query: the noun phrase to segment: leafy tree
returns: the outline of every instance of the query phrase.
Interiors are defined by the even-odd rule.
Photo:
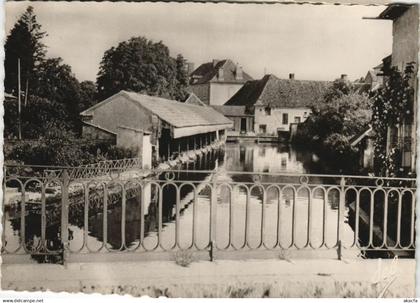
[[[36,139],[40,136],[44,136],[49,130],[50,125],[51,126],[59,125],[66,129],[70,129],[71,123],[68,119],[66,110],[63,104],[51,101],[47,99],[35,96],[31,96],[28,106],[23,109],[22,116],[22,122],[23,134],[25,138],[32,138]]]
[[[170,56],[168,47],[161,42],[156,43],[143,37],[134,37],[127,41],[121,42],[117,47],[113,47],[105,52],[101,62],[97,79],[98,95],[101,100],[106,98],[122,90],[127,90],[165,97],[172,98],[179,98],[186,87],[186,82],[180,68],[182,57],[175,59]]]
[[[79,119],[79,105],[81,98],[81,89],[78,81],[73,74],[69,65],[63,64],[61,58],[51,58],[43,61],[39,66],[39,76],[38,85],[35,92],[37,96],[45,98],[53,102],[64,105],[68,116],[67,120],[73,128],[77,128]]]
[[[84,81],[80,83],[80,93],[81,97],[79,105],[79,110],[80,112],[92,106],[97,103],[97,89],[95,83],[91,81]]]
[[[396,127],[402,123],[411,124],[414,117],[413,109],[414,105],[414,95],[415,91],[413,87],[413,82],[415,67],[415,63],[411,62],[406,65],[403,73],[399,71],[396,67],[390,68],[387,73],[387,77],[384,86],[377,91],[374,99],[372,109],[373,113],[372,120],[372,127],[376,134],[374,145],[374,164],[375,174],[379,175],[398,176],[407,176],[404,170],[400,171],[401,167],[401,163],[400,146],[392,146],[387,153],[387,137],[388,127]]]
[[[22,108],[21,117],[22,124],[21,128],[23,137],[26,139],[36,139],[44,135],[49,131],[48,127],[59,124],[68,129],[70,128],[70,123],[67,118],[67,113],[63,104],[52,102],[47,99],[35,96],[30,96],[29,101],[27,106]],[[8,102],[4,104],[5,113],[4,120],[4,134],[6,138],[16,138],[18,134],[18,128],[17,119],[18,111],[16,102]]]
[[[357,163],[356,150],[350,144],[349,140],[355,135],[359,133],[366,128],[371,120],[371,101],[367,95],[354,92],[350,83],[338,79],[324,97],[324,101],[313,108],[313,113],[303,124],[299,126],[295,137],[294,142],[301,145],[309,145],[316,148],[321,151],[323,156],[327,158],[340,172],[353,173],[357,168],[353,163]]]
[[[354,88],[351,82],[343,79],[336,79],[333,83],[329,90],[327,92],[324,98],[325,102],[327,103],[340,98],[341,97],[350,94],[354,89]]]
[[[177,83],[175,95],[175,99],[180,100],[185,100],[188,94],[186,89],[188,85],[188,72],[186,66],[186,61],[182,55],[180,54],[179,53],[176,59],[176,75]]]
[[[27,95],[31,93],[29,86],[34,87],[37,76],[37,70],[38,66],[43,60],[45,56],[45,45],[41,42],[42,38],[46,36],[46,33],[41,30],[41,25],[37,22],[33,7],[29,6],[26,10],[15,24],[5,42],[5,60],[4,64],[5,70],[5,90],[8,92],[17,92],[18,64],[18,57],[20,60],[22,90],[25,90]]]
[[[323,103],[319,105],[317,109],[313,111],[313,114],[299,127],[298,132],[299,141],[318,145],[322,145],[326,138],[335,133],[350,137],[362,131],[369,123],[371,119],[370,100],[366,95],[355,93],[346,94],[348,95],[343,94],[339,97]]]

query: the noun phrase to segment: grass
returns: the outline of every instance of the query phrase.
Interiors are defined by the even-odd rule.
[[[69,292],[97,293],[110,294],[131,295],[136,297],[145,296],[153,297],[184,298],[323,298],[327,297],[336,298],[379,298],[384,286],[365,282],[342,282],[330,280],[331,282],[319,282],[289,281],[280,283],[276,281],[268,283],[237,283],[199,284],[200,283],[190,284],[183,283],[177,284],[129,285],[103,286],[84,284],[80,285],[80,288],[71,290]],[[384,297],[402,298],[414,296],[413,290],[408,287],[390,287]],[[42,290],[32,288],[32,291]]]

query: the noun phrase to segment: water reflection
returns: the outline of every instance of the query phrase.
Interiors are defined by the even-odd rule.
[[[309,152],[298,151],[292,148],[288,145],[256,144],[249,143],[251,144],[227,144],[226,149],[225,166],[227,170],[236,171],[275,173],[281,172],[298,173],[303,173],[307,172],[304,167],[304,163],[311,159]]]
[[[262,187],[255,183],[255,177],[251,174],[231,174],[226,171],[277,173],[319,173],[323,171],[316,170],[317,164],[312,153],[296,150],[286,145],[258,144],[227,144],[224,150],[210,152],[177,168],[192,170],[213,170],[217,172],[216,177],[219,182],[241,182],[242,185],[231,189],[225,186],[218,189],[216,212],[216,245],[221,248],[231,242],[238,247],[247,239],[252,247],[257,246],[261,241],[274,244],[279,238],[286,247],[295,236],[298,245],[304,245],[308,236],[308,192],[304,189],[297,191],[296,196],[291,188],[284,190],[281,194],[274,188],[266,191],[265,203],[263,203],[264,193]],[[203,248],[209,244],[210,212],[211,189],[202,184],[203,180],[209,181],[212,176],[200,173],[184,172],[176,174],[175,181],[190,181],[198,189],[195,201],[192,186],[184,186],[180,191],[180,211],[178,231],[175,226],[176,214],[176,190],[174,186],[166,186],[160,192],[152,187],[150,191],[151,201],[147,208],[141,211],[141,195],[137,194],[126,200],[124,239],[128,248],[137,246],[141,238],[144,237],[143,245],[149,250],[157,246],[159,236],[166,249],[174,245],[177,233],[181,247],[190,247],[194,237],[196,245]],[[120,201],[109,206],[105,215],[102,206],[90,207],[88,217],[87,244],[90,250],[100,250],[104,240],[104,219],[106,219],[107,233],[106,245],[111,249],[120,249],[122,242],[122,227],[123,209]],[[310,237],[316,242],[324,238],[323,231],[327,231],[325,237],[330,246],[335,244],[338,196],[333,192],[325,200],[321,193],[316,193],[311,210],[313,218]],[[84,208],[70,208],[70,248],[76,251],[83,246],[84,226]],[[25,241],[29,243],[40,237],[40,217],[39,212],[30,212],[26,217],[26,230]],[[51,247],[60,248],[60,224],[48,225],[47,234]],[[282,176],[272,176],[264,175],[259,182],[284,183],[297,180]],[[12,230],[19,230],[20,218],[11,219]],[[323,226],[324,203],[328,204],[326,208],[328,221]],[[352,241],[353,234],[349,228],[345,233],[347,241]],[[20,236],[11,233],[6,237],[15,238]],[[141,236],[141,226],[144,226],[144,234]],[[264,214],[265,219],[263,227],[261,218]],[[160,209],[158,202],[161,198],[162,203]],[[261,228],[264,228],[264,236],[261,235]],[[159,234],[159,223],[163,227]],[[159,212],[163,220],[159,222]],[[160,176],[161,181],[165,176]]]

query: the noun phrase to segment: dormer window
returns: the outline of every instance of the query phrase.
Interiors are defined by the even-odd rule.
[[[265,109],[265,114],[269,116],[271,115],[271,107],[267,106]]]

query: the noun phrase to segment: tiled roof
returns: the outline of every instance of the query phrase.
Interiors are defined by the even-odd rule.
[[[287,79],[280,79],[273,75],[267,75],[259,80],[249,81],[234,95],[224,105],[243,105],[248,106],[261,105],[265,105],[273,107],[295,108],[302,107],[308,107],[321,101],[325,94],[332,84],[332,82],[326,81],[314,81]]]
[[[169,124],[175,127],[186,127],[204,125],[210,125],[231,124],[231,121],[212,108],[207,106],[200,106],[189,104],[179,102],[158,97],[145,95],[137,93],[122,91],[121,93],[126,96],[131,100],[137,103],[150,111]]]
[[[191,104],[201,106],[208,106],[200,100],[200,98],[193,93],[191,92],[183,102],[183,103],[187,104]]]
[[[244,116],[249,115],[246,110],[246,106],[237,106],[219,105],[213,105],[212,107],[219,112],[228,117],[231,116],[231,117],[236,116]]]
[[[247,81],[252,80],[252,77],[243,71],[242,79],[236,79],[236,71],[237,67],[235,63],[228,59],[211,62],[202,64],[190,74],[190,84],[202,84],[210,82],[226,82],[233,83],[231,82],[244,83]],[[218,79],[218,70],[222,68],[223,70],[223,79]]]

